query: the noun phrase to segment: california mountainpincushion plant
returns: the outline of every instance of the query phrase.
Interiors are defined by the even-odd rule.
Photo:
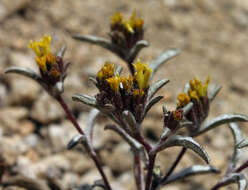
[[[101,113],[111,119],[115,123],[104,128],[115,131],[129,144],[134,156],[134,176],[137,190],[154,190],[175,181],[192,175],[210,173],[217,173],[220,171],[211,165],[196,165],[187,168],[176,174],[172,175],[175,168],[181,160],[187,149],[190,149],[196,153],[208,164],[210,159],[207,153],[201,145],[192,138],[202,134],[220,125],[237,121],[244,122],[248,122],[248,116],[237,114],[224,114],[206,123],[206,121],[211,103],[221,88],[217,85],[213,91],[208,92],[209,77],[205,83],[195,78],[187,84],[184,92],[178,96],[178,103],[176,109],[169,111],[163,106],[163,113],[164,117],[163,126],[163,131],[157,143],[153,144],[146,139],[142,132],[142,123],[151,107],[159,102],[164,97],[160,96],[155,96],[159,89],[166,85],[169,81],[167,78],[153,83],[152,78],[160,66],[171,58],[178,54],[178,50],[171,49],[166,51],[149,64],[144,63],[140,60],[136,58],[138,54],[144,47],[148,47],[148,43],[144,39],[144,21],[133,12],[132,16],[126,21],[121,13],[115,13],[111,19],[109,39],[101,38],[94,36],[88,36],[74,35],[73,38],[82,41],[98,45],[107,49],[114,53],[127,63],[130,72],[130,76],[122,76],[121,72],[122,68],[107,61],[96,75],[96,77],[90,79],[100,91],[94,96],[77,94],[72,97],[74,101],[79,101],[94,108],[90,113],[88,129],[83,131],[65,102],[62,97],[63,91],[63,83],[66,76],[66,72],[69,64],[64,64],[63,57],[66,48],[62,48],[57,55],[53,54],[50,47],[51,36],[45,36],[39,41],[35,42],[31,41],[29,47],[34,50],[36,57],[36,62],[40,71],[39,75],[29,69],[13,67],[6,70],[6,73],[15,73],[22,74],[38,82],[63,108],[71,121],[79,133],[69,142],[68,146],[69,150],[79,143],[83,145],[94,162],[103,179],[103,184],[96,183],[105,189],[111,190],[111,186],[103,170],[93,145],[92,140],[94,120],[99,113]],[[233,182],[238,183],[240,189],[246,189],[246,180],[243,174],[239,173],[248,165],[246,163],[236,168],[238,154],[235,153],[227,173],[219,183],[212,188],[215,189]],[[179,146],[183,147],[175,162],[167,172],[163,172],[155,167],[156,158],[159,152],[175,146]],[[237,138],[239,132],[238,127],[230,127],[235,137],[235,147],[234,152],[238,152],[243,139]],[[177,135],[177,132],[184,127],[188,128],[188,136],[183,136]]]

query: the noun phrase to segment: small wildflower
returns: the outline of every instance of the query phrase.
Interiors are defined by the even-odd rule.
[[[195,91],[194,94],[195,97],[197,94],[198,98],[206,97],[207,95],[207,93],[208,85],[210,81],[210,77],[208,77],[205,83],[206,84],[202,84],[202,82],[196,78],[192,80],[190,80],[190,85],[191,91]]]
[[[101,80],[110,78],[114,76],[114,64],[106,62],[104,66],[102,67],[100,71],[98,71],[97,76],[98,79]]]
[[[177,98],[178,100],[177,106],[180,107],[186,106],[190,101],[190,97],[185,93],[180,93],[182,94],[179,94]]]
[[[134,67],[136,71],[134,75],[134,78],[136,82],[137,82],[140,89],[145,89],[149,87],[149,79],[152,71],[153,70],[149,68],[147,64],[141,63],[141,62],[139,59],[136,64],[133,64]]]
[[[142,19],[137,17],[136,15],[136,11],[134,10],[131,17],[130,16],[129,23],[130,25],[133,30],[139,30],[143,28],[144,20]]]
[[[119,92],[119,89],[121,80],[119,75],[117,76],[116,76],[106,79],[109,84],[111,88],[115,93]]]
[[[133,82],[133,77],[131,76],[127,77],[120,77],[120,81],[122,85],[124,90],[129,90],[127,91],[131,90]]]
[[[60,81],[61,82],[63,82],[66,76],[66,71],[69,65],[69,62],[65,65],[62,57],[54,55],[51,51],[51,47],[50,46],[52,39],[52,37],[48,35],[44,35],[41,39],[40,41],[33,41],[31,40],[28,45],[28,48],[32,49],[35,52],[36,56],[35,60],[40,70],[40,74],[43,82],[48,91],[54,95],[52,90],[56,83]],[[59,90],[61,94],[63,90],[62,88]]]
[[[39,41],[33,41],[31,40],[28,46],[28,47],[34,51],[37,57],[36,58],[36,62],[39,67],[43,72],[47,72],[51,66],[55,64],[55,57],[51,52],[50,44],[52,39],[51,36],[48,36],[44,35],[42,39]]]
[[[193,102],[193,106],[189,113],[186,116],[187,119],[193,123],[193,125],[189,128],[193,133],[197,127],[198,128],[208,115],[209,109],[209,99],[207,95],[207,91],[209,82],[210,81],[210,77],[209,76],[204,84],[202,82],[196,78],[192,80],[190,80],[189,85],[190,83],[190,88],[188,91],[188,96],[186,93],[182,93],[178,95],[178,100],[177,107],[180,108],[186,106],[189,102]]]
[[[116,25],[122,25],[123,23],[123,15],[120,13],[118,12],[114,14],[111,18],[111,27],[114,27]]]

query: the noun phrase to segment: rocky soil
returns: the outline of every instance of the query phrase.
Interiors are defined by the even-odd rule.
[[[146,120],[144,133],[149,140],[154,141],[159,137],[162,127],[162,114],[161,105],[165,104],[170,108],[175,107],[176,95],[181,92],[185,83],[194,77],[204,80],[210,75],[212,83],[222,84],[223,88],[211,108],[210,118],[222,113],[241,113],[248,114],[248,110],[246,106],[248,91],[248,62],[248,2],[243,0],[196,1],[192,0],[162,0],[158,1],[146,0],[133,1],[119,0],[96,1],[92,0],[21,0],[17,1],[0,0],[0,169],[3,163],[6,168],[3,178],[10,185],[0,188],[2,190],[22,190],[17,184],[26,177],[33,182],[37,183],[41,189],[77,190],[87,188],[87,184],[91,184],[100,177],[90,159],[79,147],[70,151],[66,149],[67,142],[77,133],[70,123],[66,118],[62,109],[34,82],[21,76],[4,74],[4,70],[10,66],[17,66],[28,67],[37,70],[33,53],[26,47],[30,39],[38,40],[43,34],[51,34],[53,38],[53,47],[56,51],[61,45],[66,44],[68,48],[65,57],[72,62],[65,84],[65,98],[75,114],[80,124],[85,128],[89,110],[88,106],[73,102],[70,97],[75,93],[84,93],[93,95],[97,92],[93,85],[88,82],[88,77],[94,75],[107,60],[125,66],[123,62],[116,56],[98,47],[76,41],[71,38],[71,34],[91,34],[106,37],[109,30],[109,21],[112,14],[118,10],[129,16],[135,8],[138,15],[144,18],[146,27],[145,39],[150,42],[150,47],[143,50],[139,56],[143,60],[149,62],[165,50],[171,48],[177,48],[181,50],[181,54],[170,61],[160,69],[155,79],[166,78],[170,79],[170,83],[159,93],[165,96],[160,105],[152,109]],[[94,144],[101,158],[102,163],[114,189],[119,190],[134,190],[134,185],[132,167],[132,157],[128,145],[123,142],[120,137],[111,132],[104,131],[103,126],[111,121],[101,117],[97,123]],[[201,138],[197,139],[206,149],[212,159],[211,165],[224,170],[232,152],[232,140],[230,132],[226,126],[222,126]],[[182,189],[186,190],[193,189],[204,190],[210,188],[222,174],[215,176],[208,175],[190,178],[183,182],[170,185],[163,189],[170,190]],[[156,164],[161,166],[162,171],[168,168],[175,158],[179,149],[175,148],[161,153]],[[178,170],[196,163],[204,164],[196,155],[189,151],[177,169]],[[248,135],[248,124],[240,124],[244,132]],[[234,185],[229,189],[236,189]],[[248,152],[244,157],[248,158]]]

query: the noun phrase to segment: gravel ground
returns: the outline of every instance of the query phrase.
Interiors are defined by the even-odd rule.
[[[240,0],[197,1],[189,0],[163,0],[159,1],[143,0],[136,1],[114,0],[97,1],[89,0],[21,0],[17,1],[5,0],[0,0],[0,159],[4,159],[7,169],[2,180],[19,180],[14,177],[18,174],[25,176],[37,181],[43,189],[47,188],[47,183],[51,189],[79,189],[79,185],[90,184],[100,178],[93,164],[79,148],[71,151],[66,150],[67,143],[76,132],[57,103],[52,100],[36,83],[23,77],[15,75],[4,75],[4,70],[10,66],[18,66],[29,67],[37,70],[33,53],[26,47],[30,39],[37,40],[44,34],[49,34],[53,36],[53,49],[57,49],[64,44],[68,46],[65,58],[72,62],[65,84],[65,98],[75,114],[80,124],[85,128],[89,107],[71,101],[71,96],[76,93],[83,93],[93,95],[98,91],[88,81],[88,77],[93,76],[101,68],[105,61],[111,61],[125,66],[123,62],[116,56],[98,47],[76,41],[71,38],[71,34],[90,34],[107,37],[111,15],[118,10],[129,16],[133,9],[144,19],[146,28],[145,39],[150,42],[150,47],[143,50],[139,56],[143,60],[149,62],[165,50],[171,48],[177,48],[181,50],[181,54],[170,61],[159,70],[155,80],[166,78],[170,79],[170,83],[158,93],[165,96],[160,105],[152,109],[145,122],[145,133],[150,141],[152,136],[157,139],[162,129],[162,117],[161,104],[167,104],[168,108],[175,108],[176,95],[181,92],[185,83],[194,77],[204,80],[210,75],[212,83],[221,84],[223,88],[211,108],[210,118],[222,113],[239,113],[248,114],[248,108],[246,104],[248,92],[248,67],[246,62],[248,58],[248,50],[247,46],[248,38],[248,2]],[[129,148],[115,133],[103,131],[104,124],[111,122],[100,117],[97,123],[94,144],[101,158],[104,168],[112,183],[114,188],[120,190],[134,189],[134,183],[132,177],[132,156]],[[229,130],[224,126],[209,133],[201,138],[197,139],[206,149],[212,159],[211,164],[223,170],[232,153],[232,140]],[[168,186],[166,190],[181,189],[185,190],[194,189],[204,190],[216,183],[218,177],[206,175],[198,177],[193,177],[185,181]],[[164,171],[174,159],[180,149],[175,148],[162,153],[158,158],[157,164]],[[203,164],[201,160],[189,151],[177,169],[178,170],[196,163]],[[16,186],[7,186],[0,189],[9,190],[22,189]],[[248,124],[240,124],[244,132],[248,133]],[[236,189],[235,185],[227,189]]]

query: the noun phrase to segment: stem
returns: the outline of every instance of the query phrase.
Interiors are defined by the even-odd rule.
[[[58,96],[56,99],[60,104],[63,108],[67,116],[72,123],[80,134],[85,135],[85,134],[79,125],[76,119],[67,105],[62,97],[63,96]]]
[[[180,161],[185,153],[187,149],[183,147],[176,159],[172,165],[169,170],[163,178],[161,179],[160,184],[163,184],[173,172]]]
[[[108,190],[111,190],[111,187],[105,174],[100,163],[100,162],[94,149],[92,146],[88,137],[86,137],[87,141],[86,141],[89,151],[88,151],[90,156],[94,162],[98,170],[101,175],[105,185]],[[67,105],[62,97],[60,95],[56,97],[56,99],[60,104],[64,110],[67,115],[67,116],[75,127],[80,134],[85,135],[84,131],[81,128],[78,123],[76,119]]]
[[[144,190],[144,175],[143,173],[141,160],[140,156],[140,152],[136,152],[138,151],[134,152],[134,173],[136,184],[137,190]]]
[[[149,156],[149,163],[147,176],[146,181],[146,185],[145,190],[150,190],[151,183],[152,181],[153,171],[156,155],[157,154],[152,154],[150,155]]]
[[[234,171],[237,173],[238,173],[242,171],[243,170],[248,167],[248,161],[247,161],[241,165],[241,166]]]

